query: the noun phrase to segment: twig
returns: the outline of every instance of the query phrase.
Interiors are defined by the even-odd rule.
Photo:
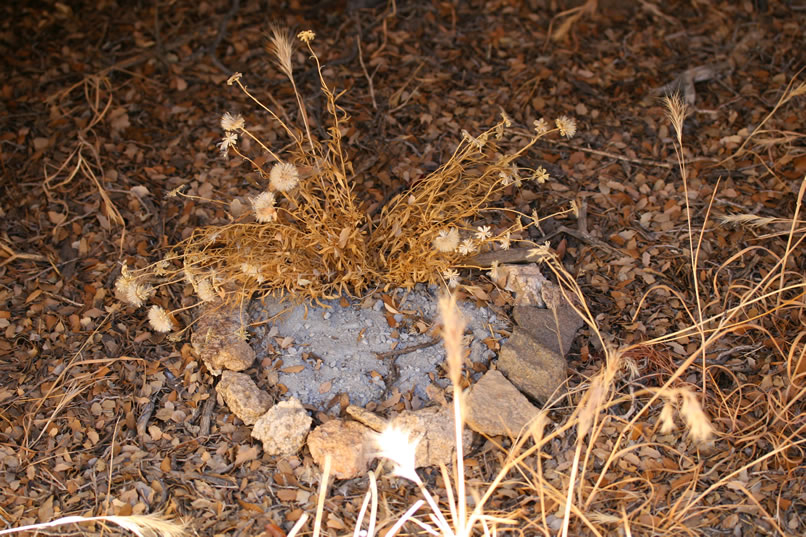
[[[430,347],[440,342],[440,338],[436,338],[420,344],[413,345],[398,349],[382,353],[375,352],[377,359],[383,359],[391,357],[395,357],[415,351],[421,349]]]

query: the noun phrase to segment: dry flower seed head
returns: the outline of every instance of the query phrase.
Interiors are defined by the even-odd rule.
[[[286,192],[291,190],[296,187],[299,181],[299,172],[294,164],[279,162],[273,166],[270,172],[270,186],[275,190],[281,192]]]
[[[515,181],[510,171],[505,171],[503,170],[499,172],[499,177],[501,180],[503,186],[508,186],[514,183]]]
[[[556,125],[559,130],[560,134],[565,137],[570,139],[575,135],[576,131],[576,123],[573,119],[563,115],[556,119]]]
[[[491,236],[490,226],[478,226],[475,234],[476,238],[480,241],[484,241],[490,238]]]
[[[240,114],[234,115],[226,111],[221,118],[221,126],[223,130],[227,132],[236,131],[244,128],[245,124],[244,117]]]
[[[448,287],[454,288],[458,285],[459,281],[459,273],[454,269],[448,269],[443,272],[443,276],[447,283]]]
[[[507,250],[510,248],[511,244],[511,233],[508,231],[503,237],[499,239],[500,246],[502,250]]]
[[[391,461],[394,465],[393,474],[400,477],[407,479],[413,482],[418,483],[420,479],[416,472],[415,458],[417,445],[419,442],[419,438],[411,438],[409,432],[397,427],[389,427],[381,433],[374,435],[374,439],[377,449],[377,455]]]
[[[490,269],[488,273],[490,277],[493,281],[497,281],[500,276],[500,264],[498,260],[493,260]]]
[[[218,297],[214,290],[211,282],[209,278],[204,278],[198,282],[197,289],[196,289],[199,299],[205,302],[212,302],[216,301]]]
[[[277,213],[275,205],[276,202],[274,194],[271,192],[265,191],[260,194],[251,200],[257,221],[261,223],[266,223],[274,221],[277,217]]]
[[[226,80],[227,85],[231,86],[234,82],[235,83],[241,79],[243,75],[239,72],[236,72],[228,78],[227,82]]]
[[[468,255],[474,253],[476,250],[476,245],[474,239],[465,239],[459,246],[458,251],[463,255]]]
[[[315,34],[313,31],[309,30],[306,30],[302,31],[297,34],[297,38],[307,44],[314,40],[315,38]]]
[[[250,277],[255,279],[258,283],[262,283],[265,281],[265,277],[262,274],[259,268],[253,264],[245,262],[240,264],[240,268],[242,273]]]
[[[501,110],[501,116],[504,126],[508,128],[512,126],[511,120],[507,113],[505,111]]]
[[[233,147],[237,145],[238,137],[237,133],[233,132],[227,132],[224,137],[217,145],[222,155],[222,156],[226,156],[231,145]]]
[[[148,313],[148,320],[153,330],[162,333],[169,332],[173,329],[173,324],[169,314],[163,307],[156,305],[152,305]]]
[[[457,228],[452,228],[445,230],[441,230],[433,241],[433,248],[440,252],[447,253],[455,251],[459,243],[459,232]]]
[[[549,128],[548,124],[544,118],[537,119],[533,123],[535,130],[538,135],[542,135],[548,132]]]
[[[579,219],[579,208],[575,200],[571,200],[570,205],[570,209],[575,218]]]
[[[540,184],[544,184],[550,177],[548,172],[541,166],[534,171],[533,178]]]

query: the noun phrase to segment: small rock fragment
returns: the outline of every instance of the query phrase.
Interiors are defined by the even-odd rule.
[[[372,429],[377,432],[383,431],[387,424],[386,420],[374,413],[355,405],[349,405],[346,409],[347,414],[360,423]]]
[[[569,351],[577,330],[584,324],[583,320],[567,301],[562,298],[560,304],[556,309],[557,316],[556,320],[552,309],[543,309],[527,306],[514,306],[513,311],[513,318],[517,324],[542,345],[564,357]],[[560,339],[563,343],[560,349],[557,333],[558,324],[560,331]]]
[[[230,371],[223,371],[221,378],[215,390],[220,394],[231,411],[247,425],[253,425],[271,406],[272,400],[268,393],[262,391],[248,375]]]
[[[368,447],[370,435],[373,433],[371,429],[357,422],[335,419],[318,426],[308,435],[307,444],[314,461],[322,468],[327,454],[331,455],[331,472],[337,479],[351,479],[366,473],[373,455]]]
[[[291,455],[297,452],[302,446],[309,431],[312,420],[298,399],[292,398],[275,405],[256,421],[251,436],[263,442],[263,450],[270,455]]]
[[[518,389],[509,382],[499,370],[490,370],[472,387],[465,399],[468,426],[477,431],[490,436],[507,435],[517,437],[524,428],[539,412]]]
[[[533,338],[522,328],[517,326],[513,328],[512,336],[502,345],[498,361],[498,368],[518,389],[537,400],[544,403],[559,392],[566,379],[566,363],[565,359]]]
[[[404,411],[390,421],[390,426],[408,431],[412,439],[419,438],[415,457],[416,467],[433,466],[441,464],[450,465],[455,453],[455,430],[453,416],[453,409],[449,407],[429,407],[415,411]],[[463,446],[469,446],[472,439],[472,432],[468,430],[463,430]]]
[[[197,322],[196,328],[191,338],[193,348],[213,375],[219,376],[223,369],[235,371],[241,371],[247,368],[254,362],[255,352],[247,342],[239,335],[242,331],[242,315],[238,308],[230,309],[220,305],[202,312]]]
[[[497,283],[502,286],[507,290],[515,294],[515,305],[531,305],[542,307],[545,305],[541,295],[541,290],[543,283],[547,281],[541,272],[536,263],[520,265],[504,265],[499,267]]]

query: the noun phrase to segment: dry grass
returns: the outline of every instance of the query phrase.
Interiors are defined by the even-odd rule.
[[[570,390],[569,394],[549,403],[509,448],[500,448],[507,455],[498,462],[497,473],[482,491],[465,484],[460,428],[455,432],[459,451],[451,480],[447,469],[442,469],[445,491],[440,501],[426,488],[404,454],[381,453],[393,462],[396,474],[414,482],[423,497],[379,529],[375,516],[370,516],[366,534],[395,535],[408,523],[410,530],[448,536],[510,532],[521,535],[695,535],[739,525],[739,514],[746,513],[761,531],[794,536],[806,524],[786,494],[792,479],[803,480],[806,437],[806,332],[802,324],[806,280],[787,260],[801,260],[804,231],[800,209],[806,187],[803,179],[792,219],[784,219],[790,229],[774,262],[754,281],[729,281],[729,265],[752,251],[738,252],[716,270],[712,281],[696,287],[690,300],[677,293],[683,303],[689,303],[690,328],[628,348],[614,349],[603,342],[606,357],[600,371]],[[713,350],[719,341],[738,350],[765,346],[773,353],[763,385],[755,384],[739,373],[725,372]],[[531,253],[554,273],[564,296],[576,305],[594,333],[599,334],[578,285],[548,248],[538,247]],[[462,350],[456,335],[462,327],[450,298],[441,303],[450,376],[458,387]],[[667,99],[669,118],[677,134],[677,149],[683,180],[687,180],[682,148],[685,110],[678,98]],[[680,363],[662,360],[665,345],[697,334],[699,340]],[[636,360],[668,364],[654,387],[638,382]],[[698,253],[706,238],[688,217],[692,272],[698,281]],[[518,490],[516,506],[508,511],[492,507],[498,489]],[[373,472],[355,532],[362,528],[368,502],[377,512],[376,476]],[[455,387],[453,401],[457,423],[463,423],[462,392]],[[717,380],[727,374],[733,382],[727,392]],[[476,505],[469,514],[463,500],[470,493]],[[427,515],[417,515],[425,505],[431,508]],[[630,409],[623,415],[616,412],[628,404]]]
[[[550,249],[538,245],[531,254],[552,271],[565,298],[574,304],[604,348],[603,367],[545,406],[533,424],[506,448],[497,472],[481,491],[467,485],[460,434],[463,414],[459,384],[462,348],[451,335],[460,325],[450,302],[443,304],[446,346],[454,393],[458,454],[452,473],[442,468],[445,494],[438,499],[401,455],[389,454],[397,475],[414,482],[423,497],[403,513],[379,513],[376,473],[370,474],[370,486],[354,530],[391,535],[408,524],[412,530],[447,536],[508,531],[526,535],[698,535],[721,524],[724,529],[737,526],[739,513],[748,513],[767,531],[787,535],[806,526],[784,493],[789,480],[803,479],[806,436],[806,331],[803,327],[805,278],[795,267],[801,260],[805,229],[800,210],[806,188],[805,177],[787,230],[767,236],[777,243],[743,249],[707,273],[700,265],[700,251],[708,236],[692,219],[682,130],[687,111],[679,98],[669,97],[666,102],[682,179],[693,287],[688,294],[659,285],[648,292],[677,296],[690,319],[689,328],[625,348],[612,348],[598,329],[579,286]],[[312,299],[360,293],[372,288],[454,280],[453,270],[463,267],[466,256],[519,238],[526,215],[516,215],[513,224],[494,231],[472,226],[522,174],[515,161],[548,130],[543,122],[518,151],[503,155],[495,142],[507,131],[507,118],[477,137],[466,134],[446,164],[382,206],[376,208],[355,198],[351,166],[341,145],[342,126],[348,119],[320,74],[320,81],[332,122],[327,141],[313,140],[303,101],[298,98],[300,125],[289,125],[255,99],[290,138],[287,154],[279,155],[255,138],[237,116],[228,118],[223,148],[251,161],[269,183],[274,204],[255,201],[255,213],[236,219],[228,226],[198,230],[160,262],[140,272],[124,272],[120,292],[144,303],[154,292],[150,285],[166,285],[185,278],[203,301],[244,301],[254,294],[281,292]],[[750,348],[764,352],[746,358],[765,362],[761,380],[726,369],[717,358],[717,343],[737,352]],[[731,264],[760,252],[765,253],[765,267],[749,280],[732,280]],[[237,135],[253,138],[276,163],[270,171],[237,149]],[[286,34],[277,29],[270,41],[281,69],[294,84]],[[655,364],[660,372],[651,383],[639,377],[637,362]],[[322,509],[328,478],[326,467],[313,534],[322,532]],[[683,359],[675,362],[664,349],[675,342],[688,342]],[[491,502],[502,487],[518,491],[516,502]],[[801,86],[790,86],[778,106],[799,95]],[[251,97],[238,75],[229,80]],[[307,34],[303,42],[319,65]],[[289,535],[303,530],[304,517]],[[426,505],[431,511],[423,517],[416,514]],[[472,509],[465,503],[468,495],[476,499]],[[561,120],[556,131],[569,132]],[[526,174],[541,178],[540,169]]]
[[[284,151],[274,150],[252,133],[242,117],[225,113],[221,122],[226,135],[219,145],[223,155],[233,154],[250,162],[267,183],[267,189],[251,198],[252,210],[232,219],[232,224],[195,230],[189,238],[173,248],[164,259],[144,269],[129,271],[125,265],[116,286],[118,297],[136,307],[144,305],[160,287],[184,280],[192,286],[200,302],[240,304],[257,295],[280,293],[298,299],[315,300],[345,295],[357,296],[376,288],[410,287],[420,282],[456,285],[460,269],[474,266],[467,259],[482,251],[506,247],[523,237],[524,228],[535,224],[538,215],[523,215],[511,211],[495,229],[486,218],[506,189],[532,179],[540,184],[549,178],[546,170],[521,168],[517,160],[542,137],[556,132],[570,138],[577,128],[573,120],[562,116],[552,130],[542,119],[528,138],[518,135],[519,149],[508,153],[498,145],[509,133],[510,121],[504,113],[496,125],[476,137],[464,131],[456,149],[446,164],[381,205],[356,198],[355,175],[342,144],[342,133],[349,117],[338,105],[336,95],[322,77],[318,57],[310,45],[314,34],[303,32],[298,36],[317,65],[322,93],[330,121],[327,140],[314,139],[306,107],[296,87],[292,62],[294,44],[288,31],[274,27],[267,48],[275,57],[279,70],[287,76],[296,94],[299,125],[287,122],[251,94],[237,73],[228,80],[256,103],[288,138]],[[176,326],[175,314],[153,305],[149,317],[153,329],[166,333]],[[252,140],[265,155],[257,156],[240,151],[238,144],[243,137]],[[169,195],[184,196],[177,189]]]

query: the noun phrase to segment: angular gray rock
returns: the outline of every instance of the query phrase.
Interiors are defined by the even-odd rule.
[[[221,379],[215,389],[220,395],[231,411],[247,425],[252,425],[264,414],[268,411],[273,402],[271,396],[259,388],[249,375],[230,371],[223,371]]]
[[[242,313],[236,308],[230,309],[220,305],[201,313],[191,338],[193,349],[205,364],[210,372],[214,375],[219,376],[222,370],[242,371],[250,366],[254,362],[255,352],[247,342],[240,336],[242,325]]]
[[[561,298],[557,311],[557,319],[555,320],[554,312],[550,309],[544,309],[527,306],[513,306],[513,318],[518,325],[536,340],[548,349],[565,357],[569,351],[577,330],[585,323],[571,305]],[[560,335],[562,342],[562,348],[560,348],[557,336],[557,328],[558,324],[560,329]]]
[[[416,467],[435,466],[442,464],[450,465],[455,456],[455,432],[452,407],[430,407],[414,411],[404,411],[390,421],[390,426],[402,429],[409,432],[411,439],[419,438],[415,458]],[[472,432],[468,430],[463,430],[463,445],[467,448],[472,440]]]
[[[322,468],[324,464],[326,455],[331,455],[331,474],[339,479],[350,479],[363,475],[368,471],[370,462],[374,456],[371,447],[371,435],[375,433],[369,428],[357,422],[335,419],[318,426],[308,435],[307,444],[314,461]]]
[[[297,452],[302,446],[309,431],[312,420],[298,399],[293,398],[275,405],[256,421],[251,436],[262,441],[264,451],[270,455],[291,455]]]
[[[513,330],[512,335],[502,346],[498,360],[498,369],[506,376],[508,380],[524,393],[543,403],[550,399],[564,383],[567,377],[565,358],[530,336],[528,332],[517,325]]]
[[[490,436],[505,435],[516,437],[523,431],[525,426],[540,412],[517,388],[508,381],[499,370],[490,370],[471,388],[465,399],[466,419],[468,426],[476,431]]]

